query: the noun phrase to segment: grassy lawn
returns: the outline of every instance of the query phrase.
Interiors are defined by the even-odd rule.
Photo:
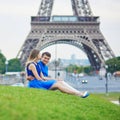
[[[120,120],[120,106],[114,104],[109,101],[112,100],[117,100],[120,95],[120,93],[110,93],[108,97],[104,94],[92,94],[87,98],[85,99],[75,96],[64,94],[58,91],[50,91],[34,89],[18,87],[6,86],[0,86],[0,120]]]
[[[120,92],[110,92],[112,93],[108,93],[108,95],[104,94],[96,94],[96,96],[98,96],[108,100],[111,101],[113,100],[114,102],[114,100],[117,101],[119,100],[120,96]]]

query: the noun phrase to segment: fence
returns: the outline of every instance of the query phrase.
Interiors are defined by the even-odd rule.
[[[11,85],[17,83],[23,83],[24,84],[25,83],[25,79],[24,76],[8,75],[1,75],[0,78],[0,85]]]

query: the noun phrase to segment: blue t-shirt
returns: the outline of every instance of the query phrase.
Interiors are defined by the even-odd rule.
[[[38,64],[40,65],[41,69],[42,72],[45,77],[48,77],[48,66],[46,65],[41,61],[39,61]]]

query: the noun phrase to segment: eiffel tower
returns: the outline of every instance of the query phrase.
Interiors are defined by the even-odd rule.
[[[105,65],[105,60],[115,57],[114,53],[105,39],[99,27],[100,25],[99,16],[94,16],[93,14],[88,0],[71,0],[72,10],[73,10],[73,14],[72,16],[68,15],[55,15],[51,16],[54,0],[41,0],[41,2],[40,7],[36,16],[32,16],[31,19],[31,29],[24,43],[18,53],[17,58],[19,58],[22,64],[23,65],[24,65],[29,54],[32,49],[35,48],[42,50],[43,49],[54,44],[69,44],[79,48],[80,49],[86,54],[94,70],[100,70],[98,69],[102,66],[100,64]],[[65,50],[61,50],[61,55],[62,53]]]

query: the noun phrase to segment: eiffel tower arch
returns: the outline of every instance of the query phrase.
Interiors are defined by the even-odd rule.
[[[62,15],[51,16],[52,9],[54,1],[55,0],[42,0],[37,15],[31,17],[31,29],[26,39],[18,53],[17,57],[19,58],[22,64],[23,65],[24,65],[30,52],[33,48],[36,48],[41,50],[45,48],[54,44],[69,44],[79,48],[80,49],[86,54],[91,64],[91,65],[95,70],[99,70],[99,69],[101,65],[105,65],[105,60],[108,59],[115,57],[115,56],[112,50],[103,35],[100,29],[100,25],[99,16],[94,16],[91,10],[88,0],[71,0],[72,10],[73,10],[73,14],[72,16]],[[61,50],[61,54],[63,51],[65,50]]]

